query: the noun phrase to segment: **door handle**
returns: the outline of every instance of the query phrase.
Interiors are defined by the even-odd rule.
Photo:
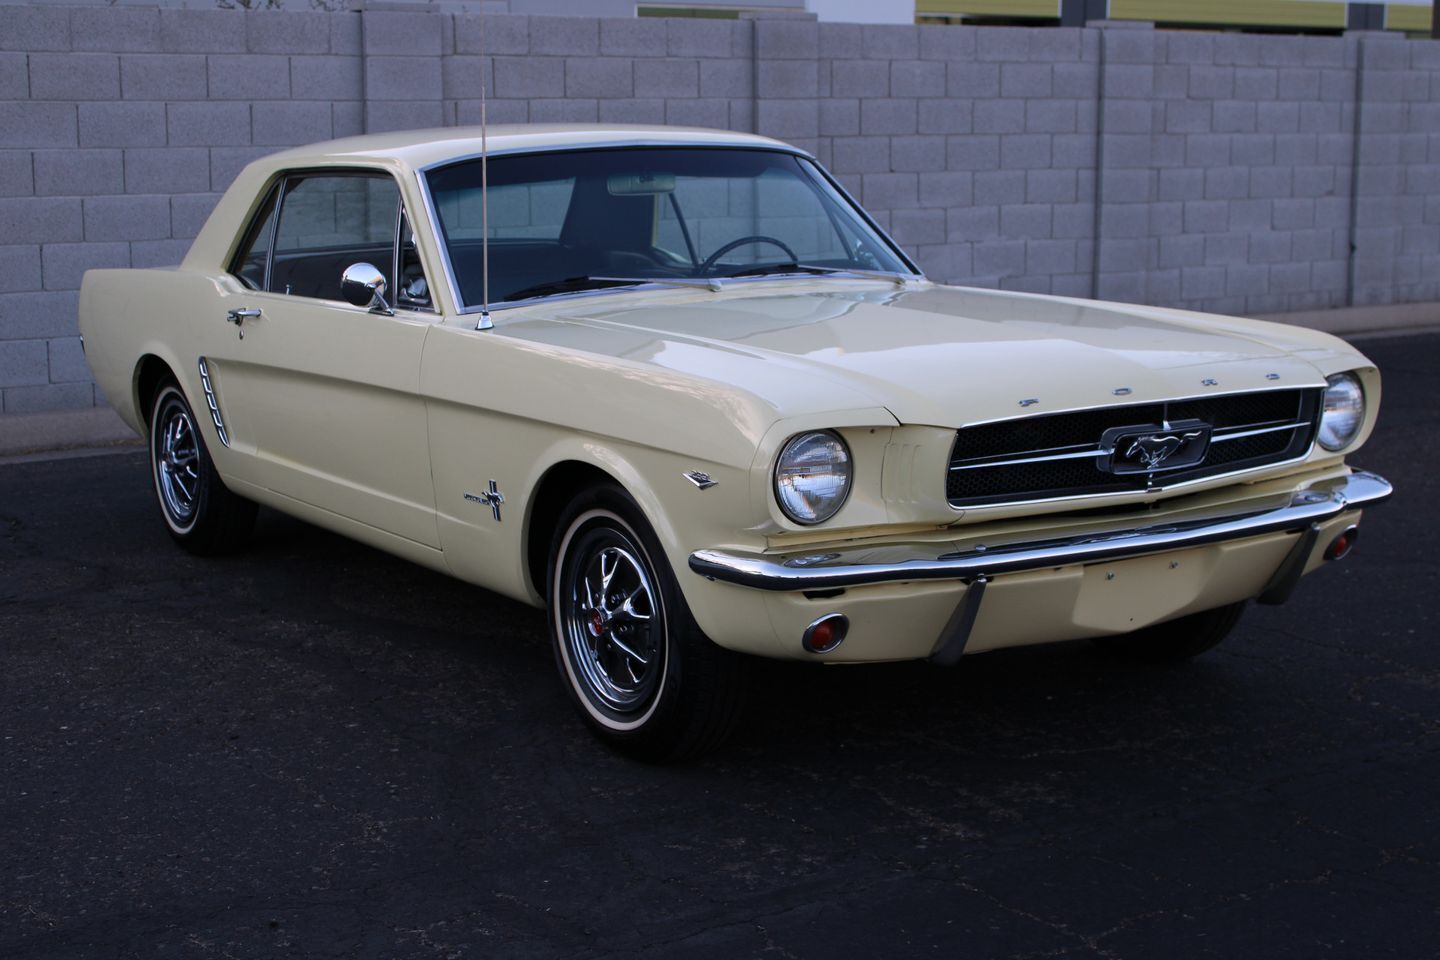
[[[228,310],[226,317],[227,321],[235,324],[239,330],[239,335],[242,340],[244,335],[243,328],[243,320],[259,318],[262,314],[261,308],[237,308]]]
[[[245,319],[259,318],[263,314],[260,308],[238,308],[227,311],[227,320],[240,326]]]

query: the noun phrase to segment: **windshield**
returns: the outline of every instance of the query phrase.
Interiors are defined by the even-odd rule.
[[[488,162],[491,304],[557,293],[639,282],[678,282],[756,275],[857,270],[910,274],[912,269],[808,160],[783,152],[740,149],[681,148],[596,150],[495,157]],[[482,201],[480,161],[475,158],[427,173],[427,180],[463,303],[482,303]]]

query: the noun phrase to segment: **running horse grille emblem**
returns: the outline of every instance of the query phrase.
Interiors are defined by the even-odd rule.
[[[1177,422],[1112,428],[1106,431],[1100,444],[1103,456],[1100,467],[1116,475],[1153,473],[1162,470],[1173,470],[1200,465],[1206,459],[1213,426],[1199,419]]]
[[[1136,438],[1125,451],[1124,455],[1127,460],[1137,460],[1148,469],[1156,469],[1174,453],[1187,443],[1201,436],[1203,432],[1196,430],[1181,434],[1153,435]]]

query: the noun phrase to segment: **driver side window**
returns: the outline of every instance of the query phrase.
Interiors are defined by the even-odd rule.
[[[399,196],[397,184],[388,176],[338,174],[330,175],[291,176],[286,182],[276,226],[268,290],[297,296],[340,300],[340,278],[346,267],[365,261],[377,267],[385,277],[387,291],[395,290],[393,263]]]
[[[341,300],[341,274],[352,264],[370,263],[385,276],[387,298],[408,309],[432,309],[431,294],[395,180],[386,174],[328,172],[291,174],[273,188],[253,220],[230,269],[248,288],[316,299]]]

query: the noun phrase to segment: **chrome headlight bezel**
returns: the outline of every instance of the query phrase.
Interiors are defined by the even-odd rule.
[[[794,523],[804,526],[814,526],[832,519],[844,506],[854,485],[853,460],[848,443],[834,430],[810,430],[799,433],[786,440],[777,455],[772,473],[772,493],[782,515]],[[806,513],[806,503],[812,499],[794,482],[798,479],[827,477],[831,477],[832,491],[819,493],[809,505],[810,512]],[[798,463],[802,452],[813,457],[818,448],[828,450],[831,456],[808,463]]]
[[[1352,371],[1327,376],[1327,384],[1322,401],[1322,408],[1317,437],[1318,444],[1327,451],[1337,452],[1350,446],[1359,435],[1365,422],[1366,400],[1364,387],[1359,377]]]

